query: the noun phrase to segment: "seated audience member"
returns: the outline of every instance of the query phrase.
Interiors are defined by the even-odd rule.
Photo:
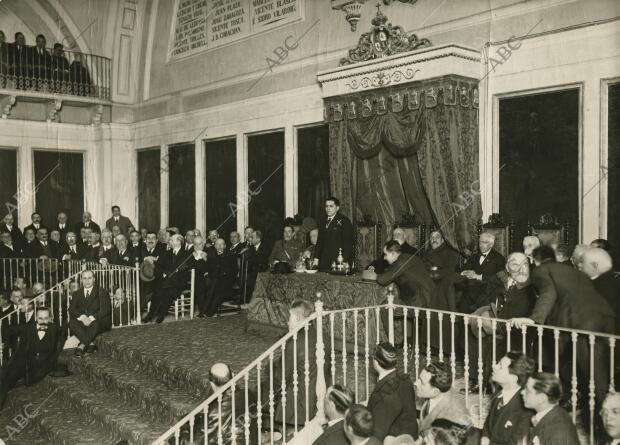
[[[48,301],[45,301],[45,295],[43,295],[45,292],[45,287],[43,283],[39,282],[34,282],[30,291],[24,294],[30,298],[38,297],[35,302],[39,305],[47,305]]]
[[[452,275],[456,272],[459,261],[458,253],[449,247],[446,243],[440,231],[435,231],[430,234],[429,242],[431,248],[425,252],[423,258],[428,267],[430,273],[434,280],[441,280]]]
[[[18,258],[22,257],[21,249],[14,245],[11,236],[9,232],[5,231],[0,234],[0,258]]]
[[[328,388],[325,395],[324,406],[325,415],[328,421],[324,431],[313,443],[313,445],[348,445],[349,443],[344,431],[344,418],[346,411],[354,402],[354,394],[350,389],[344,388],[340,385],[335,385]]]
[[[37,231],[37,235],[38,242],[35,248],[36,257],[40,258],[59,259],[60,255],[60,245],[56,241],[52,240],[48,240],[48,234],[46,228],[42,227]]]
[[[133,264],[141,262],[143,258],[142,254],[144,243],[139,232],[135,230],[131,230],[129,236],[129,243],[127,248],[130,260]]]
[[[76,236],[74,232],[69,231],[66,235],[66,241],[61,247],[62,260],[81,260],[86,259],[85,248],[82,244],[78,244]]]
[[[143,227],[139,230],[141,238],[143,241],[143,243],[146,239],[147,234],[149,231],[148,229]]]
[[[368,401],[368,408],[374,418],[374,436],[382,441],[388,436],[398,436],[404,434],[409,434],[414,438],[418,438],[417,413],[415,403],[415,392],[410,376],[396,369],[397,361],[397,353],[394,347],[389,343],[381,343],[376,347],[373,359],[373,367],[379,377]]]
[[[57,359],[62,347],[62,341],[57,328],[50,320],[50,310],[45,307],[38,307],[36,315],[36,322],[23,326],[13,326],[20,329],[20,341],[17,349],[2,371],[2,377],[0,381],[0,409],[2,409],[6,400],[8,391],[13,388],[20,378],[24,378],[25,384],[29,386],[40,381],[56,367]]]
[[[92,216],[90,212],[86,211],[87,212],[83,212],[82,219],[75,227],[76,232],[80,232],[82,228],[88,228],[95,232],[101,232],[100,226],[92,220]]]
[[[472,422],[463,398],[452,387],[452,374],[449,362],[443,362],[433,361],[422,369],[415,384],[418,397],[426,399],[422,406],[420,414],[420,422],[419,431],[422,433],[431,428],[433,422],[437,419],[446,419],[462,426],[469,426]]]
[[[447,309],[447,302],[443,304],[436,292],[436,285],[431,279],[421,259],[416,256],[405,254],[400,251],[401,245],[396,241],[387,241],[383,249],[385,261],[390,265],[385,272],[377,276],[376,282],[384,287],[395,282],[399,292],[399,304],[424,308]],[[388,329],[388,310],[382,310],[381,315],[384,328]],[[413,320],[413,311],[409,311],[408,331],[405,335],[409,335],[414,325]],[[399,337],[396,344],[402,344],[404,340]],[[401,314],[398,318],[399,325],[403,318]],[[400,327],[396,332],[400,335]]]
[[[113,326],[128,326],[132,320],[135,320],[136,314],[136,307],[132,300],[132,298],[128,296],[124,289],[117,286],[113,293],[111,305],[111,318]]]
[[[527,437],[527,445],[576,445],[580,444],[575,426],[569,414],[562,408],[558,404],[562,396],[562,389],[559,379],[552,374],[537,372],[528,378],[526,386],[522,391],[524,406],[537,412],[531,419],[532,426]]]
[[[89,246],[90,244],[90,239],[92,231],[92,229],[83,227],[79,229],[79,233],[78,244],[80,244],[83,246]]]
[[[206,244],[208,248],[214,248],[215,242],[219,237],[219,233],[218,230],[209,230]]]
[[[591,247],[598,248],[602,249],[609,253],[611,250],[611,245],[608,240],[604,239],[594,239],[590,244]]]
[[[217,238],[214,245],[216,253],[207,259],[207,276],[206,287],[205,306],[201,308],[201,313],[208,317],[214,316],[219,308],[221,303],[230,299],[232,295],[233,287],[237,273],[237,262],[235,256],[226,251],[225,241],[221,238]]]
[[[128,249],[127,244],[127,238],[122,234],[118,234],[115,239],[115,247],[117,248],[107,250],[103,255],[103,259],[107,260],[107,264],[127,266],[131,267],[135,266],[131,253]]]
[[[484,305],[484,301],[479,300],[486,288],[489,278],[493,276],[499,271],[504,269],[506,261],[504,257],[494,249],[495,236],[488,232],[482,232],[479,238],[479,251],[472,255],[467,261],[461,274],[468,279],[462,287],[464,291],[458,302],[457,307],[459,312],[470,313],[474,312],[477,308]]]
[[[373,415],[364,405],[354,404],[346,411],[344,423],[344,428],[345,434],[351,445],[380,445],[383,443],[372,434],[375,429]]]
[[[116,225],[113,225],[111,228],[112,236],[115,241],[117,237],[122,234],[122,232],[120,226]]]
[[[556,263],[553,248],[544,245],[534,250],[533,255],[537,265],[530,278],[538,296],[533,310],[529,317],[513,319],[513,324],[519,328],[523,325],[535,323],[567,328],[605,333],[613,333],[615,329],[615,316],[612,309],[604,298],[598,294],[589,278],[581,271]],[[602,344],[594,348],[594,362],[600,364],[594,368],[594,380],[597,382],[595,392],[596,405],[599,410],[605,396],[609,381],[606,353],[607,349]],[[559,339],[558,348],[560,366],[559,373],[565,385],[569,386],[572,376],[572,354],[571,339],[568,333],[562,332]],[[576,357],[578,377],[586,379],[590,376],[589,366],[590,356],[588,339],[586,335],[578,335]],[[542,355],[547,368],[553,363],[554,340],[552,336],[543,337],[543,342],[548,344],[542,350],[551,352]],[[584,387],[584,401],[589,397]]]
[[[54,242],[58,244],[59,246],[62,244],[61,241],[61,237],[62,235],[60,231],[56,229],[52,229],[49,233],[49,239]]]
[[[418,249],[408,244],[405,239],[405,231],[401,228],[397,227],[393,229],[392,236],[392,240],[398,242],[400,246],[400,251],[405,254],[412,255],[416,255]],[[383,254],[381,256],[371,263],[371,264],[368,268],[373,270],[377,273],[383,273],[388,266],[388,264],[385,260]]]
[[[533,250],[541,245],[540,239],[536,236],[531,235],[523,237],[523,252],[527,258],[529,263],[530,267],[535,267],[534,261],[532,255]]]
[[[573,265],[570,258],[570,250],[567,244],[557,244],[553,246],[555,253],[557,263],[564,264],[572,267]]]
[[[193,248],[193,242],[194,238],[196,235],[194,230],[192,229],[193,230],[188,230],[185,235],[185,243],[183,247],[183,249],[189,256],[192,252]]]
[[[478,309],[474,314],[486,317],[501,319],[509,319],[529,316],[533,309],[536,301],[536,294],[530,280],[529,262],[524,253],[514,252],[508,256],[505,270],[498,272],[495,277],[491,277],[485,295],[488,304]],[[468,333],[470,346],[469,357],[470,370],[478,370],[479,341],[477,337],[480,333],[483,337],[480,342],[482,347],[483,381],[488,383],[492,364],[493,346],[493,328],[490,320],[482,319],[482,331],[478,331],[478,324],[476,320],[471,320],[471,328]],[[501,357],[506,352],[507,338],[506,327],[504,323],[497,323],[495,331],[495,348],[497,357]],[[511,335],[511,347],[515,350],[523,350],[522,335]],[[474,393],[478,391],[477,373],[473,372],[470,378],[470,387]],[[526,337],[526,352],[529,348],[530,337]]]
[[[99,249],[98,258],[107,257],[111,254],[110,250],[114,250],[115,248],[113,241],[114,240],[112,232],[108,229],[104,229],[101,233],[101,245]]]
[[[228,249],[231,253],[235,255],[239,254],[243,247],[243,243],[241,243],[240,236],[239,232],[235,231],[232,231],[229,236],[229,238],[230,244]]]
[[[69,307],[69,324],[71,333],[78,338],[79,344],[75,351],[75,356],[81,356],[85,353],[94,353],[97,349],[94,340],[98,335],[111,329],[111,304],[110,297],[107,291],[97,283],[95,283],[94,272],[86,270],[81,275],[81,285],[80,289],[72,294],[72,298]]]
[[[491,380],[501,388],[492,396],[489,406],[489,410],[482,431],[481,445],[502,444],[517,444],[528,432],[531,425],[530,420],[534,412],[524,406],[523,398],[520,393],[530,377],[536,370],[534,360],[518,352],[509,352],[494,365]]]
[[[101,239],[101,233],[94,231],[90,233],[89,242],[85,247],[85,260],[88,262],[98,262],[100,258],[100,252],[102,248]]]
[[[309,234],[310,240],[310,245],[306,249],[303,254],[303,260],[310,260],[311,265],[315,257],[315,252],[316,244],[318,240],[318,236],[319,230],[316,228],[311,230]]]
[[[24,241],[22,247],[22,253],[25,258],[37,258],[38,248],[38,241],[35,234],[36,233],[34,229],[31,228],[24,231]]]
[[[476,429],[472,427],[460,425],[445,419],[437,419],[432,424],[431,428],[425,431],[422,444],[431,445],[479,445],[480,441],[477,437]]]
[[[591,245],[581,244],[577,244],[574,248],[570,259],[574,267],[579,270],[582,270],[582,266],[583,256],[587,250],[591,248]]]
[[[40,214],[36,212],[35,212],[31,214],[31,224],[25,227],[24,230],[24,235],[26,230],[31,229],[36,233],[37,232],[39,228],[44,227],[48,228],[46,226],[42,224],[42,219]]]
[[[2,337],[7,349],[14,351],[17,346],[19,331],[10,327],[13,326],[21,326],[33,323],[34,321],[33,312],[34,308],[30,299],[24,296],[22,291],[18,289],[12,289],[10,296],[11,305],[6,310],[8,316],[0,327],[1,329]]]
[[[273,265],[278,262],[283,262],[288,263],[293,270],[302,252],[302,247],[296,238],[294,238],[294,227],[290,225],[284,225],[283,232],[283,239],[279,240],[275,242],[268,260],[268,265]]]
[[[19,245],[22,241],[22,233],[14,222],[14,218],[12,214],[8,212],[3,219],[2,224],[0,224],[0,232],[7,232],[11,234],[12,241],[14,245]]]
[[[233,415],[233,400],[232,391],[229,386],[222,394],[220,406],[217,400],[208,407],[207,422],[209,445],[218,443],[218,438],[221,434],[223,439],[223,443],[231,443],[231,432],[233,428],[237,431],[237,440],[250,445],[258,444],[258,429],[256,417],[253,413],[247,413],[250,420],[250,438],[249,443],[243,439],[245,428],[245,409],[246,405],[245,392],[237,390],[234,394],[234,418]],[[233,377],[233,373],[229,366],[223,363],[216,363],[210,368],[209,375],[209,382],[213,393],[220,391]],[[247,405],[250,410],[255,409],[257,401],[255,393],[248,389],[248,398]],[[199,428],[203,428],[204,421],[195,423]]]
[[[175,234],[164,229],[159,230],[157,237],[158,239],[158,245],[157,243],[158,250],[160,254],[170,250],[170,237]]]
[[[274,361],[273,380],[274,395],[277,405],[275,413],[274,422],[281,423],[284,417],[286,425],[282,428],[289,432],[294,429],[295,419],[295,404],[297,408],[297,420],[299,427],[305,423],[306,415],[306,407],[308,407],[308,419],[313,418],[316,414],[316,391],[312,389],[316,387],[317,372],[316,361],[316,347],[309,347],[307,357],[305,353],[305,331],[303,327],[306,319],[314,313],[314,307],[311,302],[304,300],[295,300],[290,305],[288,327],[290,332],[298,331],[296,353],[292,337],[287,343],[284,355],[284,365],[281,360]],[[306,394],[306,384],[298,385],[298,391],[296,397],[293,388],[293,384],[295,368],[295,359],[297,364],[298,380],[302,378],[303,366],[306,359],[309,365],[309,385],[310,391]],[[308,331],[308,345],[316,345],[317,332],[315,323],[310,323]],[[261,394],[269,395],[270,391],[270,379],[268,375],[261,383]],[[285,382],[285,405],[282,405],[280,394],[282,382]],[[326,359],[325,370],[329,370]],[[329,357],[327,350],[325,356]]]
[[[614,392],[608,394],[603,404],[600,414],[606,432],[609,437],[609,441],[604,443],[607,445],[620,445],[620,393]]]
[[[60,212],[57,216],[57,221],[52,230],[57,230],[60,234],[60,244],[64,244],[64,241],[66,237],[67,232],[70,230],[68,222],[68,217],[66,213]]]
[[[247,225],[244,229],[244,234],[243,240],[241,243],[241,248],[242,250],[247,247],[251,246],[251,241],[254,230],[252,227],[248,226]]]
[[[160,277],[154,291],[149,312],[143,320],[144,324],[154,320],[158,323],[162,322],[167,314],[168,310],[174,299],[179,297],[183,290],[187,288],[188,278],[188,272],[187,257],[182,250],[184,239],[183,235],[175,234],[170,239],[172,250],[168,251],[157,260],[157,265]]]
[[[133,227],[132,223],[128,217],[122,215],[120,207],[114,204],[111,209],[112,215],[113,216],[106,221],[106,228],[112,230],[113,226],[118,226],[122,234],[126,235],[129,231],[129,227]]]
[[[0,292],[0,319],[7,315],[13,311],[13,306],[9,297],[9,294],[6,292]]]
[[[187,261],[188,268],[195,271],[195,296],[196,306],[199,312],[198,317],[203,319],[207,304],[207,294],[208,266],[208,258],[207,254],[204,250],[205,246],[205,242],[202,236],[193,236],[193,249]]]
[[[615,326],[615,334],[620,335],[620,277],[612,270],[612,259],[608,252],[600,248],[591,248],[584,253],[582,265],[582,271],[591,279],[595,289],[608,303],[614,311],[616,317]]]
[[[150,257],[154,260],[162,253],[159,248],[157,234],[154,232],[150,231],[146,233],[144,245],[142,245],[140,257],[144,260],[145,258]]]

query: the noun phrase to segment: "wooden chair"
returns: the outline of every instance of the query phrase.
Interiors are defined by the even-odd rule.
[[[354,227],[355,240],[354,247],[354,261],[355,269],[359,271],[365,270],[373,261],[379,257],[382,247],[382,224],[371,221],[367,215],[363,220],[356,223]]]
[[[561,223],[558,218],[554,217],[550,214],[546,214],[541,216],[538,222],[532,225],[528,220],[528,234],[538,237],[543,245],[563,244],[570,245],[570,231],[571,225],[569,221],[567,220]]]
[[[483,232],[487,232],[493,234],[495,237],[495,241],[494,248],[506,258],[511,252],[515,251],[514,226],[515,226],[514,219],[509,223],[505,223],[499,213],[495,213],[490,215],[489,214],[488,222],[483,224],[481,220],[478,225],[478,237]]]

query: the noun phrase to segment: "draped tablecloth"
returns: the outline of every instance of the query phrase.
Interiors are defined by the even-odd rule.
[[[316,294],[320,291],[325,311],[378,306],[386,301],[387,289],[372,281],[363,281],[360,276],[339,276],[320,272],[313,274],[301,273],[281,274],[259,273],[247,315],[250,328],[261,326],[269,326],[286,329],[289,315],[289,306],[295,299],[304,299],[314,303],[317,299]],[[366,326],[368,326],[368,343],[372,354],[377,337],[377,315],[374,308],[369,310],[359,309],[357,317],[357,328],[358,345],[360,352],[364,351],[366,339]],[[331,342],[331,325],[333,317],[334,347],[340,350],[343,330],[342,313],[337,313],[332,317],[326,315],[323,321],[325,343]],[[345,313],[345,326],[347,343],[352,347],[355,336],[355,318],[353,311]],[[385,331],[379,322],[379,340],[386,340]]]

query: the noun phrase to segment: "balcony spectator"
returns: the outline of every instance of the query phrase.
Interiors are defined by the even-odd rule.
[[[42,219],[40,214],[36,212],[35,212],[31,214],[31,224],[25,227],[24,229],[24,233],[29,229],[33,229],[35,234],[41,227],[47,227],[43,224],[42,223]]]
[[[5,215],[2,223],[0,225],[0,231],[3,232],[5,231],[10,233],[12,240],[15,245],[19,245],[22,240],[22,233],[14,222],[13,214],[9,213]]]
[[[85,55],[80,53],[74,53],[75,58],[70,67],[70,74],[71,90],[74,95],[85,96],[91,96],[91,86],[92,84],[90,75],[84,63]]]
[[[28,85],[27,81],[28,69],[28,57],[25,38],[22,32],[17,32],[15,35],[15,42],[7,45],[8,55],[9,74],[15,76],[14,78],[17,88],[25,89]]]
[[[36,35],[36,46],[28,49],[29,74],[33,83],[32,86],[38,90],[42,90],[44,85],[51,75],[51,68],[52,58],[47,49],[46,48],[46,38],[42,34]]]
[[[4,88],[6,85],[6,77],[8,74],[8,53],[6,41],[6,37],[4,31],[0,31],[0,88]]]
[[[53,82],[53,86],[52,90],[55,92],[67,92],[68,86],[70,65],[64,54],[63,45],[60,43],[55,43],[53,48],[52,61],[51,78]]]
[[[21,257],[21,250],[14,246],[12,240],[11,236],[9,232],[4,231],[0,233],[0,258],[17,258]]]

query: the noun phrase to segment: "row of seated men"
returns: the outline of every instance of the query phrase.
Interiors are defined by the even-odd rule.
[[[365,406],[355,405],[356,398],[352,390],[331,381],[323,402],[325,418],[317,418],[315,385],[317,377],[315,348],[309,348],[307,357],[302,345],[305,340],[302,334],[297,337],[298,347],[294,348],[293,339],[287,341],[284,360],[275,359],[273,377],[264,377],[259,391],[257,387],[249,389],[247,402],[244,391],[235,391],[233,403],[230,388],[225,389],[221,399],[208,408],[207,426],[210,442],[216,443],[220,430],[226,444],[233,428],[241,438],[245,430],[246,413],[251,421],[250,430],[251,443],[258,443],[257,412],[261,410],[263,417],[262,426],[270,425],[269,401],[274,400],[276,404],[273,421],[281,436],[286,435],[288,444],[306,443],[307,438],[316,445],[377,444],[477,444],[578,445],[580,441],[570,413],[560,405],[563,395],[563,388],[559,378],[551,373],[537,372],[537,365],[531,357],[520,352],[510,351],[499,355],[488,379],[494,391],[489,400],[486,417],[480,428],[476,428],[463,396],[454,386],[453,374],[449,361],[434,359],[423,366],[415,382],[399,368],[398,351],[392,344],[383,342],[377,345],[372,356],[372,365],[377,379],[367,401],[358,400]],[[616,444],[620,438],[620,395],[607,393],[601,410],[596,415],[604,429],[601,433],[607,437],[599,443]],[[289,332],[299,331],[313,311],[312,303],[297,299],[290,307]],[[222,390],[233,376],[229,366],[219,362],[212,367],[209,378],[214,392]],[[310,394],[306,394],[303,379],[294,379],[295,369],[302,369],[306,359],[310,362],[309,381]],[[366,427],[358,429],[351,425],[353,412],[363,416]],[[204,419],[196,419],[194,437],[203,434]],[[309,343],[316,341],[316,327],[311,323],[308,331]],[[326,362],[324,370],[325,379],[330,379],[330,363]],[[306,405],[311,422],[306,424]],[[262,442],[269,442],[270,430]],[[326,350],[325,358],[328,362],[331,354]],[[181,437],[190,433],[185,427]],[[295,438],[293,432],[297,430],[301,433]],[[245,412],[245,406],[250,406],[250,413]],[[293,382],[300,382],[296,391]],[[281,390],[285,392],[283,403]]]
[[[22,89],[41,89],[43,81],[66,82],[79,85],[82,89],[69,89],[73,94],[86,95],[90,94],[91,79],[88,69],[85,65],[84,55],[80,53],[72,53],[75,59],[70,63],[64,52],[64,47],[62,43],[55,43],[51,52],[47,49],[47,42],[45,36],[41,34],[37,35],[35,46],[27,45],[24,34],[20,32],[15,33],[15,41],[7,44],[5,33],[0,29],[0,72],[3,82],[6,75],[22,79]]]

